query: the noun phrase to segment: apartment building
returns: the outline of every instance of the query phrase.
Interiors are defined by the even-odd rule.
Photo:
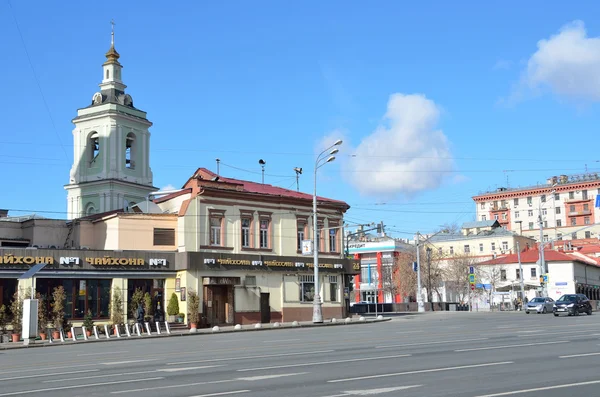
[[[554,176],[548,179],[546,184],[517,188],[499,188],[494,191],[486,192],[472,197],[476,205],[476,216],[479,221],[495,220],[507,230],[513,231],[519,234],[540,240],[540,228],[543,241],[556,241],[566,239],[581,239],[598,238],[600,231],[600,215],[596,207],[596,199],[600,192],[600,176],[596,173],[586,173],[586,174]]]

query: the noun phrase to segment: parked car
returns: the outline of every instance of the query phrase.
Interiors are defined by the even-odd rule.
[[[565,294],[558,299],[555,303],[553,308],[553,312],[554,316],[559,316],[559,314],[575,315],[579,315],[581,313],[587,313],[587,315],[592,315],[592,307],[590,302],[586,295],[582,294]]]
[[[551,297],[535,297],[526,304],[525,303],[524,310],[527,315],[531,312],[544,313],[542,314],[548,313],[553,311],[554,301]]]

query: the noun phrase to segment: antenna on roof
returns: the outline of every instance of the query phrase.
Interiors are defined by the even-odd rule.
[[[262,159],[261,159],[257,162],[261,165],[262,171],[262,184],[264,184],[264,176],[265,166],[266,162]]]
[[[219,172],[220,166],[219,168],[220,164],[220,160],[218,157],[216,160],[217,171],[217,175],[220,175],[220,170]]]
[[[297,191],[299,191],[299,175],[303,174],[302,173],[302,168],[300,167],[294,167],[294,171],[296,172],[296,179]]]

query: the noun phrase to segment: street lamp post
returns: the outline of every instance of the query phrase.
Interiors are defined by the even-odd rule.
[[[313,323],[323,323],[322,304],[320,299],[319,272],[318,256],[319,244],[317,236],[318,225],[317,218],[317,170],[325,164],[335,160],[334,154],[338,153],[340,150],[334,147],[342,144],[342,140],[337,140],[335,143],[324,150],[317,156],[314,169],[314,182],[313,205],[313,244],[314,266],[314,290],[313,313]],[[328,157],[322,156],[327,153]]]

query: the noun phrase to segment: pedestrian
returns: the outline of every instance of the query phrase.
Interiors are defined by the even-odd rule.
[[[141,302],[138,305],[136,313],[136,319],[138,323],[142,325],[144,322],[145,311]]]

